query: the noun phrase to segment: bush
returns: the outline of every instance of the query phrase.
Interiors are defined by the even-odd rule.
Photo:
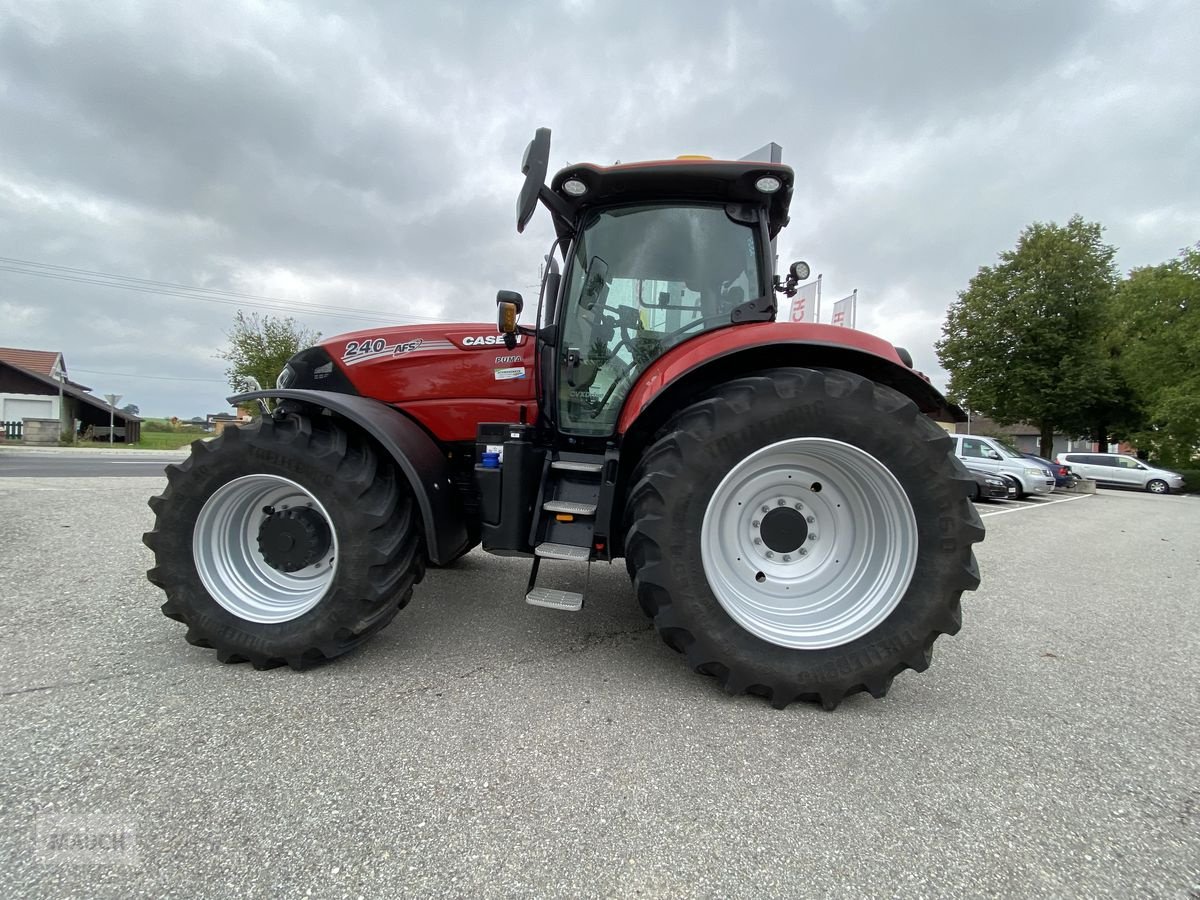
[[[1184,476],[1184,484],[1183,491],[1191,493],[1200,493],[1200,469],[1190,468],[1174,468],[1173,471],[1177,471]]]

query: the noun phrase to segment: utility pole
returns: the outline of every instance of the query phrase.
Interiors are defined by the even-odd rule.
[[[109,442],[111,446],[114,442],[115,424],[115,407],[123,395],[106,394],[105,399],[110,407],[110,425]]]

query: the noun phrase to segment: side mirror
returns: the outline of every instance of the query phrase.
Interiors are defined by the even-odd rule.
[[[534,214],[540,193],[543,189],[548,169],[551,131],[547,128],[538,128],[533,139],[526,148],[520,169],[525,178],[516,205],[518,233],[522,233]]]
[[[1000,460],[1002,459],[1001,455],[997,452],[993,450],[987,450],[987,458],[994,460]]]
[[[523,297],[517,292],[501,290],[497,293],[498,321],[498,332],[509,335],[515,335],[517,331],[517,320],[523,309]]]

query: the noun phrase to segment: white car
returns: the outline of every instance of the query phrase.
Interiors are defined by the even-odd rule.
[[[990,437],[954,434],[955,451],[968,469],[1002,477],[1016,489],[1016,500],[1027,494],[1046,495],[1053,491],[1055,484],[1054,476],[1047,468],[1029,459],[1002,443]]]
[[[1067,452],[1056,455],[1057,462],[1067,465],[1078,475],[1094,480],[1098,483],[1143,489],[1153,493],[1164,494],[1183,488],[1184,479],[1181,474],[1151,466],[1131,456],[1122,454],[1081,452]]]

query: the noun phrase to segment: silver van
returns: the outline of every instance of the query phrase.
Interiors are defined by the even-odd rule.
[[[1015,487],[1017,500],[1026,494],[1046,495],[1053,491],[1055,483],[1053,474],[1046,468],[1026,458],[997,440],[983,436],[957,434],[952,436],[955,442],[955,453],[969,470],[998,475]]]
[[[1093,479],[1098,483],[1143,489],[1153,493],[1165,494],[1182,488],[1184,480],[1181,474],[1153,467],[1129,455],[1108,453],[1076,452],[1058,453],[1057,461],[1070,467],[1073,472],[1083,477]]]

